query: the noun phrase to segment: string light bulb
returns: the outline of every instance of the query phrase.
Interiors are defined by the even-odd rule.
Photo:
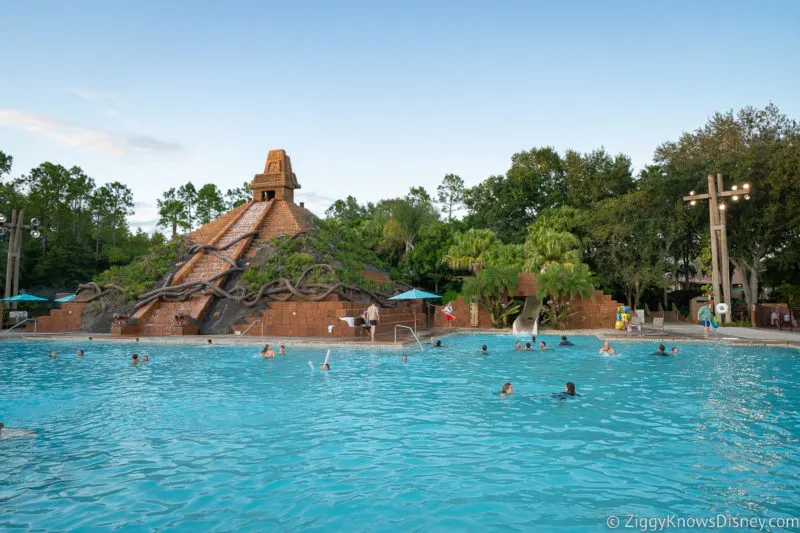
[[[736,191],[738,188],[738,186],[737,185],[733,185],[732,187],[732,191]]]
[[[696,201],[695,200],[691,200],[690,203],[691,207],[692,206],[696,205]]]
[[[748,194],[744,196],[745,201],[746,200],[750,200],[750,195]]]
[[[695,195],[695,191],[693,190],[689,192],[690,197],[691,196],[694,196]]]
[[[719,205],[719,209],[721,210],[725,210],[726,209],[726,205],[723,203]]]
[[[734,201],[738,201],[739,197],[738,195],[734,195],[733,197],[732,195],[732,200]]]
[[[749,185],[748,183],[744,183],[743,186],[744,189],[749,189]]]

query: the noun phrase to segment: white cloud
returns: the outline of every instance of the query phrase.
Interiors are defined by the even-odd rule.
[[[73,148],[119,156],[135,152],[144,153],[160,154],[183,151],[183,147],[176,143],[165,141],[143,134],[111,131],[84,126],[52,118],[39,116],[17,110],[0,108],[0,125],[15,127],[25,131],[58,141],[67,146]]]
[[[90,100],[115,100],[118,98],[115,94],[96,91],[92,91],[79,88],[74,88],[70,90],[70,94],[71,93],[82,98]]]

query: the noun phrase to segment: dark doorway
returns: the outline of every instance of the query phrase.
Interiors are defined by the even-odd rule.
[[[265,190],[267,191],[262,191],[262,200],[265,201],[269,201],[275,198],[275,191],[273,190]]]

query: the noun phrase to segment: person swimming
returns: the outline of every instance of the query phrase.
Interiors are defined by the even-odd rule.
[[[50,358],[56,358],[57,356],[57,354],[55,350],[52,350],[49,355]]]
[[[149,360],[149,356],[147,355],[143,355],[142,360],[142,362],[148,362]]]
[[[407,354],[403,353],[401,357],[401,361],[406,362],[408,359]]]
[[[531,351],[531,343],[529,342],[527,342],[523,351]]]
[[[434,346],[437,348],[441,348],[443,346],[441,342],[441,340],[437,340]]]
[[[565,386],[565,391],[558,393],[553,393],[552,396],[559,399],[565,399],[571,397],[582,396],[576,393],[575,386],[574,382],[567,382]]]
[[[284,345],[280,345],[279,350],[279,354],[282,355],[286,355],[286,350]]]
[[[328,363],[324,363],[320,368],[320,370],[324,370],[326,371],[330,370],[330,366]]]
[[[546,350],[548,349],[545,341],[541,341],[539,345],[540,350]]]
[[[212,346],[213,342],[211,338],[207,339],[207,346]]]
[[[320,367],[319,370],[323,370],[327,371],[330,370],[329,359],[331,351],[330,349],[329,349],[326,354],[326,355],[325,359],[323,363]],[[308,361],[308,364],[312,371],[315,370],[313,363],[310,361]]]
[[[652,355],[665,356],[670,355],[664,351],[666,350],[666,349],[664,344],[660,344],[657,351],[652,353],[654,354]]]
[[[481,346],[481,353],[488,353],[488,348],[485,344]]]
[[[562,336],[561,339],[561,343],[560,341],[559,346],[573,346],[574,344],[568,340],[566,336]]]
[[[8,428],[5,427],[4,423],[0,422],[0,440],[7,440],[35,435],[35,432],[31,430],[18,429]]]
[[[610,346],[610,342],[609,341],[605,341],[602,348],[600,349],[598,353],[602,354],[611,355],[616,355],[616,352],[614,348]]]
[[[534,335],[532,335],[531,339],[532,340],[530,341],[535,343],[536,341],[536,336]]]
[[[672,347],[670,351],[671,356],[672,355],[677,354],[679,353],[679,349],[676,347]]]
[[[522,343],[519,341],[517,341],[514,346],[514,349],[517,350],[521,350],[522,348]]]
[[[502,387],[500,394],[509,394],[514,393],[514,389],[511,383],[507,381]]]
[[[84,351],[83,349],[79,349],[77,352],[77,356],[79,357],[83,357],[84,355]]]
[[[139,358],[138,354],[134,353],[131,357],[131,364],[135,365],[139,363]]]
[[[266,344],[260,353],[263,358],[267,358],[271,359],[275,358],[275,354],[273,350],[271,349],[269,344]]]

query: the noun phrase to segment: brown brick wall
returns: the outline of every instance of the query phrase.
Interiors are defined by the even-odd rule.
[[[263,310],[260,316],[247,318],[248,324],[233,326],[233,331],[243,331],[256,320],[262,320],[249,329],[248,335],[262,335],[263,324],[263,335],[272,336],[313,337],[341,337],[354,338],[364,335],[363,327],[357,326],[352,328],[339,317],[358,317],[368,305],[366,302],[359,303],[335,301],[325,302],[276,302],[270,304],[270,309]],[[424,321],[421,304],[403,303],[397,308],[381,308],[381,315],[376,334],[393,334],[395,325],[400,324],[414,327],[414,311],[416,307],[417,328],[422,328]],[[332,334],[327,333],[329,324],[334,326]]]
[[[471,327],[470,320],[470,303],[462,296],[458,296],[457,300],[453,304],[453,313],[457,318],[450,323],[451,327],[466,328]],[[487,311],[484,307],[479,305],[478,328],[491,328],[494,327]],[[444,305],[436,306],[435,310],[434,325],[438,328],[444,328],[448,326],[442,310]]]
[[[38,317],[38,324],[28,323],[25,327],[25,332],[49,333],[67,333],[77,331],[81,326],[83,310],[87,304],[79,302],[69,302],[60,304],[61,307],[57,309],[52,309],[48,315]]]
[[[234,218],[250,204],[246,203],[227,212],[216,219],[202,226],[196,230],[185,236],[195,243],[208,243]]]

